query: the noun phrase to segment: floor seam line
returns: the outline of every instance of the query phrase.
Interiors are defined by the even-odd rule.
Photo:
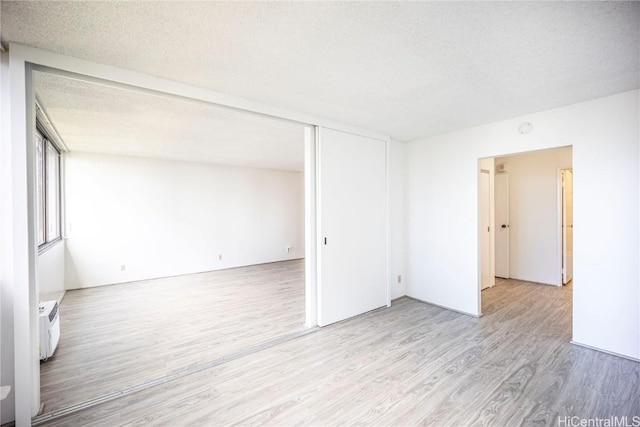
[[[195,374],[221,365],[265,350],[294,340],[318,331],[322,328],[316,326],[311,328],[300,331],[287,334],[282,336],[262,343],[218,358],[207,362],[195,365],[192,367],[170,374],[136,385],[129,387],[72,405],[55,410],[51,412],[36,416],[32,418],[32,426],[36,426],[65,417],[108,402],[165,384],[169,382]]]

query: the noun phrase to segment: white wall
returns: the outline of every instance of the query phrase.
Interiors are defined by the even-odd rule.
[[[389,174],[390,195],[389,200],[390,228],[390,290],[391,300],[406,295],[405,258],[405,239],[406,229],[405,206],[406,202],[405,183],[406,176],[405,169],[405,144],[401,142],[391,141],[390,146],[389,159],[390,163]],[[402,276],[399,284],[398,282],[398,276]]]
[[[495,159],[497,164],[508,163],[509,185],[509,219],[510,223],[509,268],[511,278],[553,285],[562,285],[562,279],[560,274],[561,264],[561,253],[558,247],[559,236],[558,219],[559,206],[558,183],[558,169],[572,168],[572,151],[570,146],[558,149],[538,151],[520,155]]]
[[[66,153],[66,202],[67,247],[65,275],[68,289],[87,287],[271,262],[304,257],[304,185],[302,173],[106,155],[79,153]],[[293,249],[288,255],[284,249],[291,245]]]
[[[58,294],[65,291],[65,246],[64,241],[60,241],[46,250],[38,256],[38,263],[37,267],[39,291],[41,297],[46,294]]]
[[[640,359],[639,232],[639,92],[638,90],[411,142],[407,147],[408,284],[407,295],[475,315],[480,313],[478,285],[478,239],[477,170],[479,158],[497,157],[520,152],[573,145],[574,193],[574,291],[573,340],[578,343]],[[534,127],[531,133],[521,136],[516,129],[524,121],[531,121]]]

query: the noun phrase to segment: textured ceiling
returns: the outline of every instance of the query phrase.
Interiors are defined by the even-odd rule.
[[[77,151],[147,157],[295,171],[302,171],[304,159],[304,129],[302,125],[191,101],[176,99],[85,82],[36,71],[34,81],[36,94],[46,113],[70,151]]]
[[[639,88],[640,69],[640,3],[634,2],[131,2],[2,2],[2,42],[12,41],[110,65],[172,79],[386,133],[399,140],[409,140]]]

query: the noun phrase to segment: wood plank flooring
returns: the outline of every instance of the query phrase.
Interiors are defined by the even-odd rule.
[[[68,291],[60,306],[61,340],[54,356],[41,365],[41,400],[48,412],[152,380],[205,361],[215,359],[291,332],[304,329],[304,259],[154,280]]]
[[[640,363],[569,344],[571,327],[571,285],[560,288],[523,282],[501,280],[493,287],[482,292],[484,316],[478,319],[405,298],[395,301],[391,308],[378,310],[325,328],[300,338],[157,387],[107,403],[50,423],[62,426],[156,425],[161,426],[272,425],[392,425],[471,426],[558,425],[564,417],[599,418],[640,416]]]

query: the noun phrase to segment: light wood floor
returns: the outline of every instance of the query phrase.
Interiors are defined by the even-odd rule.
[[[304,260],[295,260],[177,277],[71,291],[67,292],[60,306],[61,340],[54,356],[41,365],[41,400],[48,412],[146,382],[208,360],[215,359],[293,331],[304,329]]]
[[[558,426],[558,418],[576,416],[585,418],[640,415],[640,363],[569,344],[571,325],[571,285],[560,288],[515,281],[498,281],[496,286],[482,292],[484,317],[477,319],[406,298],[396,301],[391,308],[378,310],[322,329],[309,335],[142,392],[119,399],[51,423],[68,426],[164,425],[169,426],[265,425],[369,425],[496,426],[541,425]]]

